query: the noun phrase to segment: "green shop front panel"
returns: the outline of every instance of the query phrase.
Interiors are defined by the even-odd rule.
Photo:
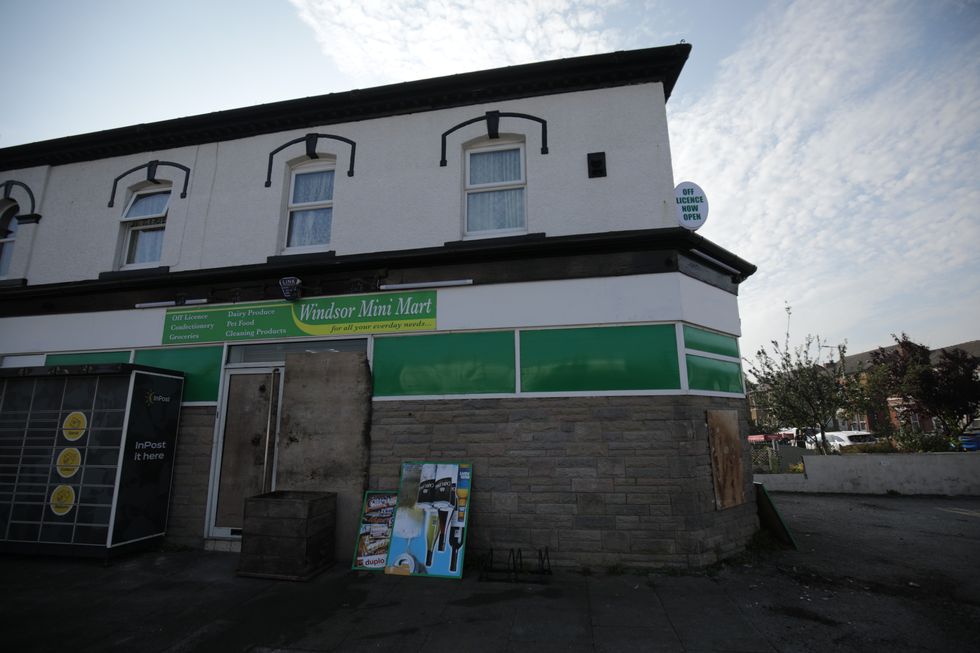
[[[685,348],[736,358],[740,356],[736,337],[715,333],[686,325],[683,328]]]
[[[514,336],[513,332],[477,332],[377,338],[374,343],[373,366],[375,396],[441,395],[512,393],[516,391]]]
[[[137,350],[134,362],[137,364],[184,372],[185,382],[183,402],[212,402],[217,401],[222,362],[223,346],[211,346],[209,347],[175,348],[144,350]]]
[[[160,537],[165,532],[183,380],[180,376],[125,364],[61,368],[53,375],[49,368],[16,368],[0,374],[0,550],[106,556],[115,547]]]
[[[521,392],[552,392],[680,389],[680,379],[675,327],[670,325],[659,325],[560,329],[521,332],[520,342],[521,362]]]
[[[738,363],[713,359],[701,356],[687,355],[686,358],[689,386],[691,390],[698,390],[733,393],[743,393],[742,376],[741,369]]]

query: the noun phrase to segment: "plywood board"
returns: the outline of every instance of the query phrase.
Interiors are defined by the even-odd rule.
[[[707,426],[711,452],[712,471],[715,491],[716,505],[719,510],[739,505],[745,502],[743,451],[743,445],[739,432],[738,413],[734,410],[707,410],[706,415]]]

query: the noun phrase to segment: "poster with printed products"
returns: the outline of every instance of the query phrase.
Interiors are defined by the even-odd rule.
[[[452,462],[404,462],[402,466],[391,540],[385,570],[387,574],[461,578],[462,574],[472,479],[472,464]]]
[[[380,571],[384,569],[389,549],[397,497],[397,493],[393,491],[369,491],[365,493],[361,514],[360,526],[357,538],[352,569]]]

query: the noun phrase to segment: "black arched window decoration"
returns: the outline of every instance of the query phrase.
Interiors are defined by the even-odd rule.
[[[108,203],[108,207],[114,207],[114,200],[118,184],[120,180],[132,173],[145,168],[147,171],[146,181],[155,184],[160,184],[156,177],[156,173],[159,166],[167,166],[177,168],[184,171],[184,180],[180,198],[186,198],[190,169],[183,165],[171,162],[155,160],[152,160],[147,163],[133,168],[117,176],[113,182],[110,198]]]
[[[488,111],[485,115],[459,123],[442,134],[441,141],[441,153],[440,166],[444,168],[447,164],[446,152],[447,142],[447,136],[467,125],[486,120],[487,126],[487,135],[489,139],[499,139],[499,121],[501,117],[507,117],[520,118],[536,122],[541,125],[541,135],[542,145],[540,151],[542,155],[548,155],[547,132],[547,121],[541,118],[527,114],[510,112]]]
[[[319,157],[316,152],[316,145],[318,140],[322,138],[330,139],[340,141],[349,144],[351,148],[347,176],[350,177],[354,176],[354,167],[356,147],[356,143],[352,140],[339,136],[327,134],[310,133],[302,137],[290,141],[280,146],[269,153],[267,175],[264,186],[271,187],[271,180],[273,163],[273,159],[276,154],[288,147],[297,143],[305,141],[306,154],[309,159],[318,159]]]
[[[25,183],[15,180],[9,180],[2,183],[3,191],[3,200],[9,200],[14,186],[24,189],[30,201],[30,210],[26,213],[29,215],[34,215],[36,206],[35,199],[32,191]]]

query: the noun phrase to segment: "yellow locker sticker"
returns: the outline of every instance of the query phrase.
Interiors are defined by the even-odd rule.
[[[84,413],[79,411],[75,411],[67,415],[63,423],[63,434],[66,439],[70,441],[75,441],[81,438],[84,434],[87,427],[87,419]]]

